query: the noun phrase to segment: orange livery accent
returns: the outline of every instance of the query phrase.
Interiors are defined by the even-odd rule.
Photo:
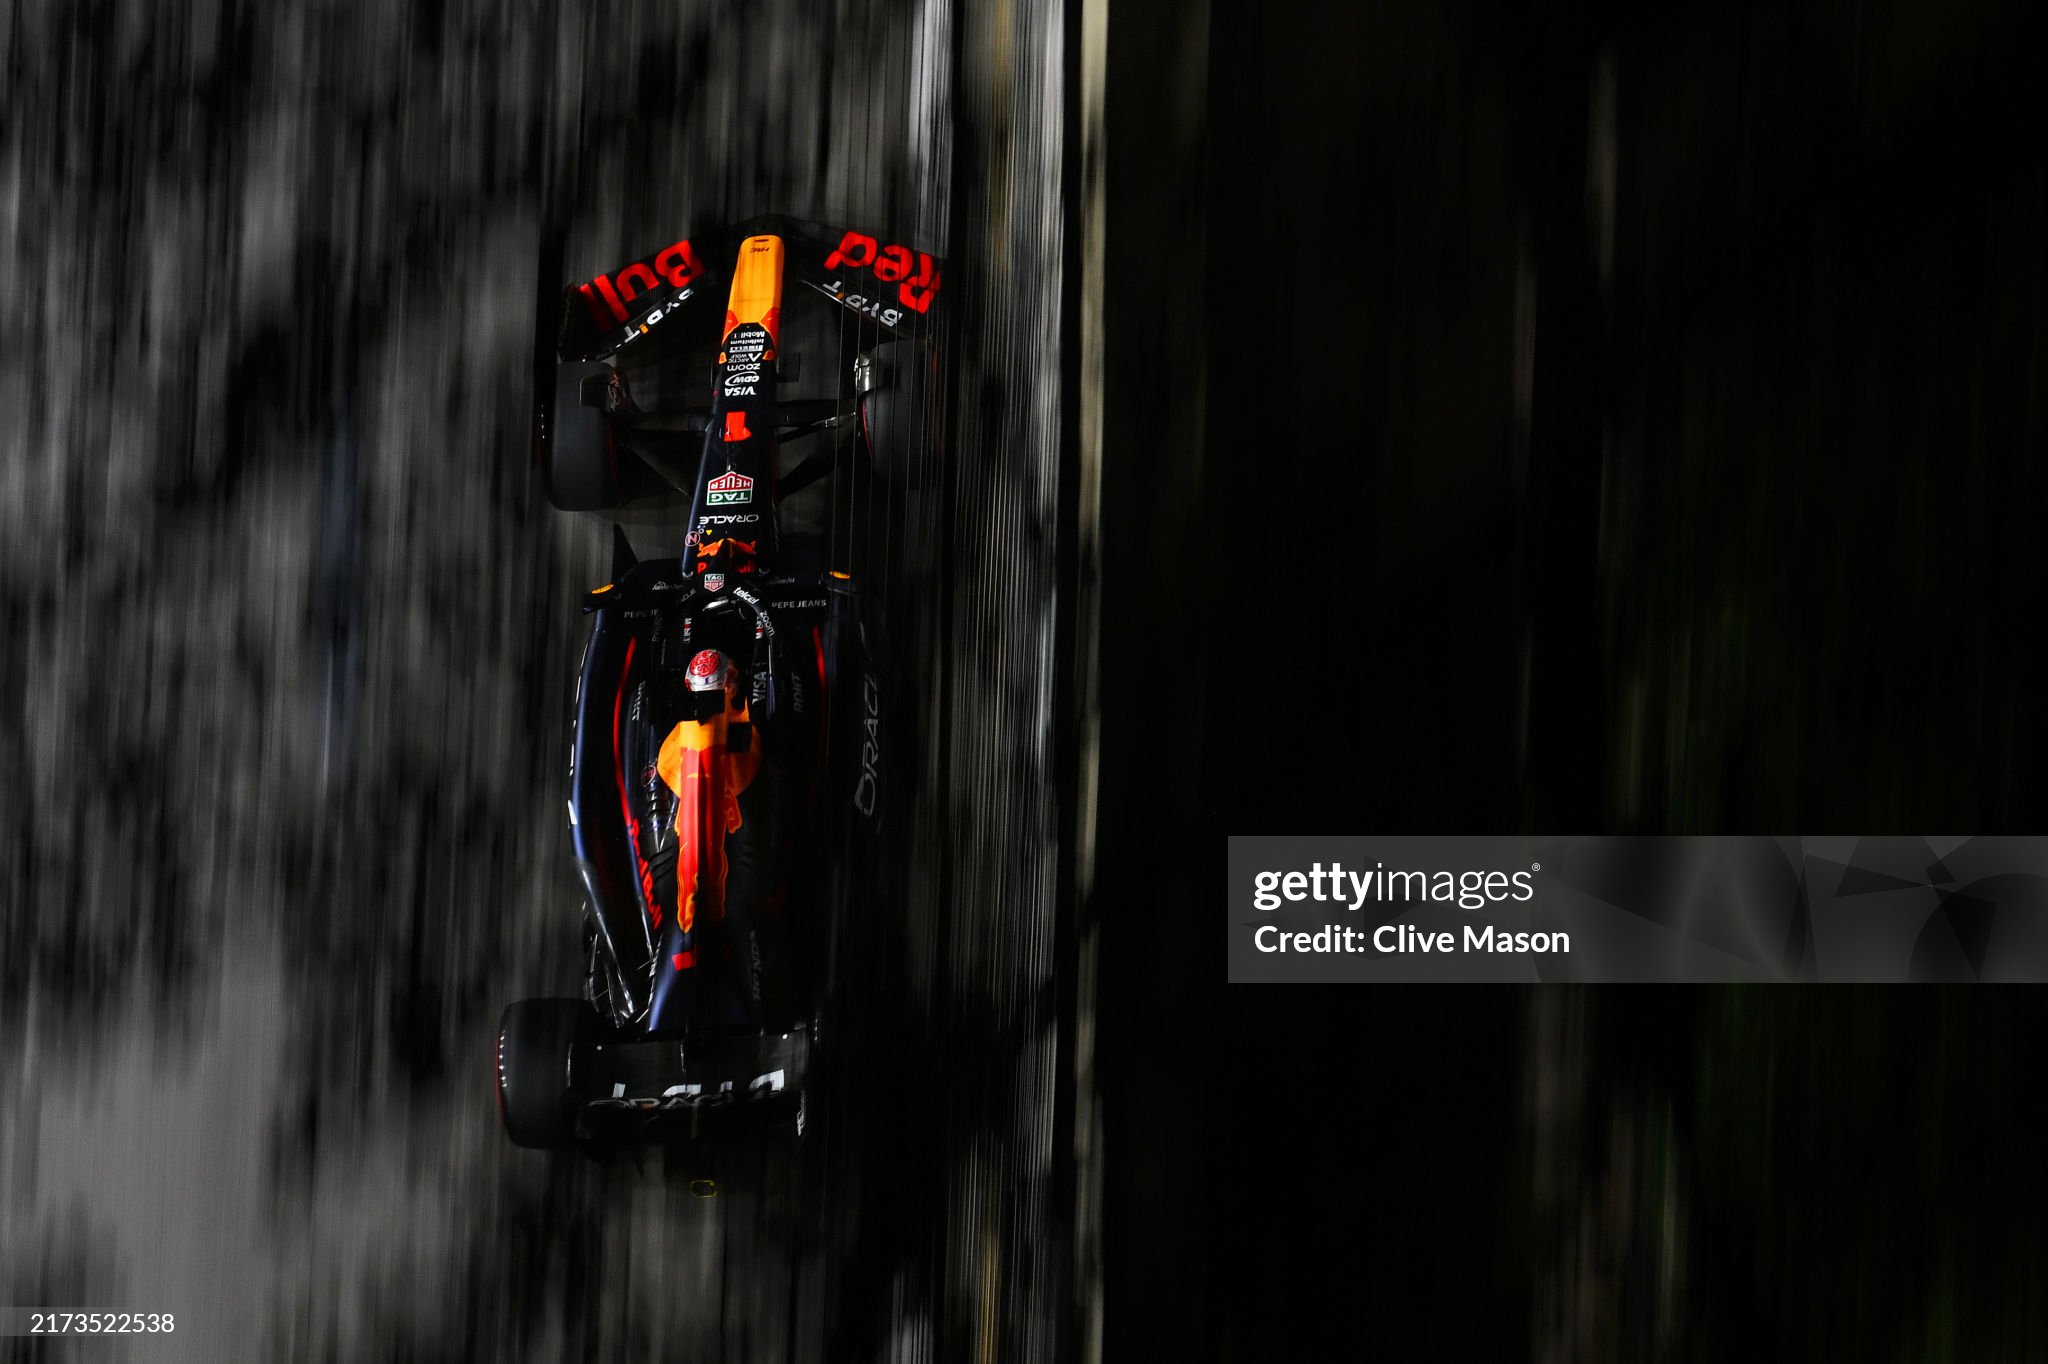
[[[750,723],[746,697],[728,689],[724,708],[706,721],[684,720],[673,729],[662,745],[657,766],[662,779],[676,795],[678,926],[684,934],[693,931],[700,911],[711,922],[722,922],[728,870],[725,839],[743,825],[739,798],[759,773],[763,748],[757,731],[743,751],[729,745],[729,726]]]
[[[727,337],[736,327],[756,322],[768,330],[770,350],[764,358],[773,358],[773,347],[779,343],[779,327],[783,277],[784,243],[780,236],[765,235],[747,238],[740,248],[730,291],[726,327]]]
[[[699,545],[697,553],[700,560],[717,558],[730,546],[734,557],[744,554],[750,558],[756,554],[758,542],[748,542],[727,538],[704,542]],[[734,571],[743,572],[751,571],[751,564],[744,564],[737,567]]]

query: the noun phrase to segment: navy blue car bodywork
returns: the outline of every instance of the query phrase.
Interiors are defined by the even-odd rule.
[[[861,908],[862,878],[882,814],[881,684],[865,584],[825,545],[782,536],[777,511],[793,484],[837,472],[868,437],[858,394],[784,405],[776,392],[784,302],[844,310],[873,336],[922,336],[942,274],[933,257],[874,237],[780,219],[689,237],[609,275],[563,289],[550,364],[583,366],[586,386],[574,408],[555,383],[536,383],[536,460],[573,420],[600,421],[615,487],[645,486],[650,473],[690,507],[676,556],[639,558],[616,527],[613,578],[583,599],[592,622],[576,695],[568,802],[572,847],[585,898],[586,1004],[563,1080],[579,1139],[654,1135],[679,1116],[695,1131],[712,1113],[793,1111],[800,1127],[834,933]],[[695,459],[632,405],[609,362],[632,347],[644,354],[714,315],[722,281],[727,296],[708,408],[688,414]],[[827,449],[800,478],[777,474],[778,443],[823,434]],[[508,1031],[500,1030],[500,1103],[506,1103]]]

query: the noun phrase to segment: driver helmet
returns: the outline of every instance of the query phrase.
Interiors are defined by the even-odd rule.
[[[731,691],[738,685],[738,671],[732,660],[716,649],[703,649],[693,657],[687,669],[687,685],[692,692]]]

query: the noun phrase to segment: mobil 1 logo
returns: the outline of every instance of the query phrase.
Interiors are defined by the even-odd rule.
[[[727,336],[724,342],[722,392],[728,398],[757,396],[762,378],[762,368],[767,359],[769,338],[766,329],[757,323],[737,325]]]

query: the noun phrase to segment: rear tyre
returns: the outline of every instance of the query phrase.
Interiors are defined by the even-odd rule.
[[[619,465],[624,452],[617,449],[608,415],[601,410],[582,405],[581,392],[585,379],[605,379],[609,367],[601,363],[567,363],[555,366],[552,389],[537,394],[534,430],[536,456],[547,498],[557,508],[574,511],[614,508],[624,499],[624,480]]]
[[[497,1047],[497,1092],[503,1125],[510,1140],[523,1148],[550,1149],[569,1145],[574,1139],[578,1104],[572,1088],[574,1071],[579,1059],[579,1045],[592,1015],[589,1006],[581,1000],[547,998],[516,1001],[502,1015]]]
[[[936,351],[928,342],[886,341],[862,356],[856,372],[863,432],[872,466],[881,479],[906,487],[920,487],[931,478],[935,466],[937,424],[933,401],[936,392]]]

